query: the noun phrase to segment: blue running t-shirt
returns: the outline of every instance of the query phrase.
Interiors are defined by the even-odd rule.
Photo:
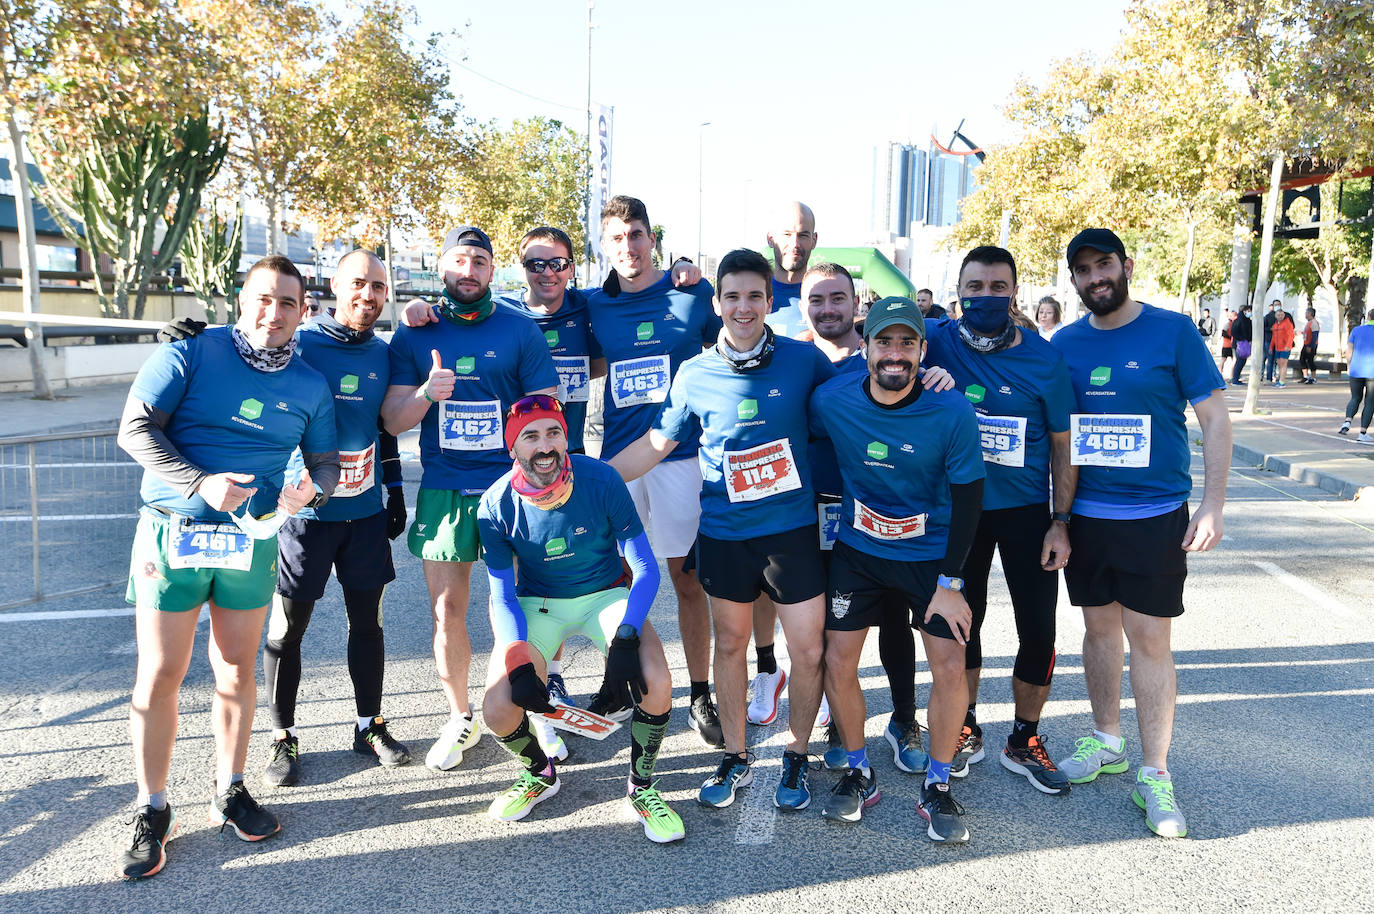
[[[796,338],[809,328],[805,319],[801,298],[802,283],[787,283],[772,278],[772,312],[765,317],[765,321],[777,335],[792,338]]]
[[[600,347],[591,335],[585,297],[578,289],[568,287],[560,308],[551,315],[531,310],[520,294],[500,298],[498,302],[534,320],[544,337],[559,377],[559,397],[563,404],[568,427],[569,450],[581,450],[584,446],[584,431],[590,387],[591,361],[602,357]]]

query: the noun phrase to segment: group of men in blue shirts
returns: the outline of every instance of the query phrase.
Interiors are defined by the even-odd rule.
[[[727,807],[753,778],[745,722],[760,722],[747,697],[746,653],[752,632],[760,650],[755,699],[788,683],[790,737],[773,802],[786,811],[809,806],[809,738],[827,697],[833,719],[825,765],[845,771],[822,806],[825,817],[852,823],[881,796],[866,751],[858,662],[868,628],[877,625],[895,709],[885,732],[899,770],[924,776],[918,808],[933,842],[964,843],[969,834],[948,784],[985,756],[975,710],[990,562],[1000,552],[1021,642],[1012,676],[1015,719],[1000,762],[1046,795],[1128,768],[1119,715],[1124,634],[1128,638],[1144,758],[1132,796],[1159,835],[1187,834],[1166,766],[1175,691],[1169,621],[1181,613],[1185,555],[1219,541],[1230,430],[1218,372],[1188,320],[1129,299],[1130,260],[1113,232],[1090,228],[1068,245],[1069,271],[1090,315],[1046,343],[1012,323],[1017,277],[1011,254],[992,246],[972,250],[959,270],[960,320],[930,320],[907,298],[880,299],[856,333],[853,278],[838,264],[808,265],[815,221],[802,205],[774,246],[775,264],[747,249],[723,257],[715,286],[653,267],[651,226],[641,201],[617,196],[602,214],[602,238],[615,270],[602,290],[571,290],[572,244],[558,229],[536,228],[520,245],[530,285],[519,301],[492,299],[492,242],[475,226],[450,231],[439,256],[446,287],[437,308],[398,330],[388,347],[370,333],[386,294],[386,269],[366,251],[344,257],[334,282],[339,307],[297,332],[305,283],[286,258],[265,258],[247,274],[239,322],[162,346],[132,387],[120,440],[147,470],[129,583],[139,631],[139,669],[131,716],[140,798],[121,876],[140,879],[160,871],[176,820],[165,797],[179,686],[189,660],[196,608],[210,602],[218,781],[211,815],[247,841],[270,837],[281,824],[250,797],[242,779],[255,695],[252,660],[271,604],[266,661],[274,737],[264,782],[287,787],[301,776],[293,710],[300,679],[300,639],[332,566],[344,590],[355,701],[354,749],[390,766],[411,760],[382,717],[381,591],[394,576],[388,541],[407,526],[393,437],[419,424],[423,474],[407,545],[422,560],[433,611],[435,663],[451,714],[425,759],[435,770],[456,767],[481,734],[467,697],[472,651],[465,624],[473,562],[486,557],[494,641],[482,716],[524,770],[489,814],[514,821],[557,792],[562,743],[539,717],[564,700],[558,655],[569,634],[586,635],[608,655],[599,709],[632,716],[627,803],[654,842],[681,840],[682,823],[651,781],[671,709],[671,675],[648,614],[666,558],[691,682],[690,726],[726,755],[697,795],[704,806]],[[1054,666],[1054,615],[1060,569],[1085,617],[1084,663],[1096,729],[1056,766],[1038,729]],[[1203,430],[1206,479],[1200,511],[1192,517],[1183,402],[1192,402]],[[916,719],[912,628],[920,631],[932,674],[928,753]],[[605,375],[601,460],[584,456],[581,442],[591,379]],[[772,613],[789,643],[790,681],[772,664]],[[779,272],[801,284],[779,301]],[[713,633],[717,707],[709,683]]]

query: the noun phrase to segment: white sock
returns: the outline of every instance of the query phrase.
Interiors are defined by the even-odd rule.
[[[147,794],[140,793],[137,798],[136,805],[140,807],[145,806],[150,806],[154,809],[159,811],[163,809],[167,806],[166,789],[155,793]]]
[[[222,795],[228,792],[232,784],[244,781],[244,776],[242,772],[236,772],[225,777],[224,775],[217,775],[216,783],[218,795]]]
[[[288,737],[295,738],[297,734],[297,729],[294,725],[284,729],[278,729],[273,731],[273,740],[280,740]]]
[[[1140,766],[1138,773],[1138,777],[1143,778],[1151,778],[1156,780],[1167,781],[1171,780],[1171,776],[1167,770],[1158,769],[1146,766]]]
[[[1124,737],[1114,736],[1099,730],[1094,730],[1094,736],[1107,747],[1115,752],[1119,753],[1124,751],[1125,743]]]
[[[365,730],[370,726],[371,726],[375,718],[370,716],[359,716],[357,719],[357,727],[359,731]]]
[[[547,672],[551,675],[556,674],[561,676],[562,666],[561,660],[555,659],[548,661]]]

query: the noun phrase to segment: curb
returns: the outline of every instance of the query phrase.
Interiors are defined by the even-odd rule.
[[[1314,486],[1344,499],[1367,503],[1374,502],[1374,487],[1352,482],[1306,464],[1292,462],[1263,452],[1239,443],[1233,443],[1233,461],[1265,470]]]

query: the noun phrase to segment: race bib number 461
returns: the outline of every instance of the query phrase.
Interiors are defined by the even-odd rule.
[[[439,403],[438,434],[440,449],[470,451],[504,450],[501,408],[500,401],[487,401],[465,402],[446,400]]]
[[[723,452],[723,472],[730,502],[747,502],[802,488],[789,439],[782,438],[745,450]]]
[[[1144,468],[1150,465],[1150,448],[1151,417],[1147,415],[1119,414],[1071,414],[1071,461],[1073,465],[1087,466]]]
[[[608,381],[614,406],[621,408],[664,402],[670,386],[670,357],[666,354],[662,354],[618,361],[610,365]]]
[[[174,569],[209,568],[245,571],[251,569],[253,554],[253,539],[233,524],[198,523],[187,520],[174,518],[170,532],[168,567]]]

